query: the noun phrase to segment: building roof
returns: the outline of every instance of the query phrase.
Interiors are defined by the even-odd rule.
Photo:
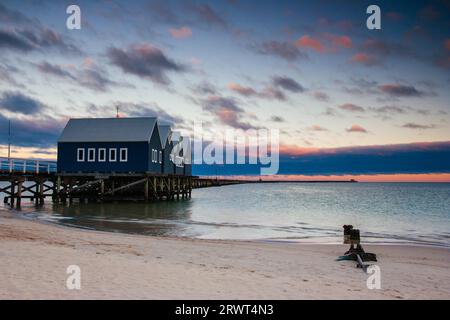
[[[141,117],[139,118],[97,118],[75,119],[70,119],[63,131],[58,141],[59,142],[145,142],[149,142],[158,119],[155,117]]]
[[[167,124],[161,125],[160,123],[159,127],[159,131],[161,142],[162,148],[165,148],[166,143],[171,134],[171,129],[170,125],[165,125]]]

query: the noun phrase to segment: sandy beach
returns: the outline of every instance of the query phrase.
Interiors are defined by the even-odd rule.
[[[381,289],[368,290],[366,282],[369,275],[356,268],[354,262],[336,262],[335,258],[344,253],[347,247],[343,245],[323,245],[264,242],[234,241],[220,241],[162,238],[80,230],[35,222],[18,218],[14,212],[0,211],[0,299],[7,299],[450,299],[450,254],[449,249],[398,245],[366,245],[366,250],[377,254],[379,259],[378,265],[381,269]],[[70,265],[78,265],[81,269],[81,290],[67,290],[66,285],[66,268]]]

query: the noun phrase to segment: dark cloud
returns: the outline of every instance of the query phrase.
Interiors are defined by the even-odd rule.
[[[346,103],[344,104],[339,106],[339,108],[346,111],[355,112],[365,112],[365,109],[363,107],[350,103]]]
[[[48,28],[39,28],[30,30],[24,29],[0,30],[0,49],[27,52],[34,50],[56,49],[66,53],[80,53],[81,51],[71,43],[64,41],[60,34]]]
[[[10,112],[27,115],[37,114],[42,111],[45,106],[39,101],[35,99],[22,94],[18,92],[13,92],[9,91],[3,93],[0,97],[0,110],[6,110]]]
[[[273,83],[274,85],[283,89],[289,91],[296,93],[304,92],[305,90],[303,86],[293,79],[285,76],[277,76],[273,78]]]
[[[413,129],[423,130],[427,129],[431,129],[435,128],[435,125],[431,124],[432,125],[425,125],[414,123],[407,123],[401,126],[404,128]]]
[[[285,119],[283,117],[274,115],[274,116],[271,117],[271,121],[273,122],[282,123],[280,122],[285,122]]]
[[[141,44],[132,46],[125,50],[118,48],[110,48],[107,53],[109,58],[112,63],[122,69],[123,72],[133,74],[137,76],[149,79],[154,82],[160,84],[169,84],[170,82],[167,76],[167,72],[183,72],[187,70],[185,66],[174,61],[166,56],[160,49],[148,44]]]
[[[244,110],[238,106],[236,100],[232,98],[227,97],[215,96],[210,96],[202,101],[203,109],[209,112],[215,116],[220,122],[233,128],[245,130],[257,128],[246,122],[242,121],[242,119],[246,114]]]
[[[313,92],[313,94],[312,94],[314,98],[320,101],[327,102],[331,99],[329,97],[326,93],[319,91],[315,91],[317,92]]]
[[[109,79],[106,71],[95,66],[85,67],[79,70],[72,70],[68,68],[64,68],[58,65],[47,63],[49,62],[42,62],[36,66],[41,73],[67,79],[75,82],[82,86],[94,91],[108,91],[111,87],[116,86],[129,87],[129,85],[119,83]]]
[[[384,114],[402,114],[406,113],[406,110],[404,108],[396,106],[382,106],[384,107],[375,108],[371,108],[371,110],[377,113]]]
[[[217,92],[217,88],[212,84],[205,81],[203,81],[203,82],[194,87],[192,90],[194,93],[202,95],[215,95]]]
[[[193,3],[187,6],[189,11],[193,12],[196,17],[205,23],[209,26],[217,26],[223,28],[228,28],[229,24],[225,19],[208,4],[195,4]]]
[[[178,115],[170,114],[157,104],[156,103],[148,104],[144,104],[126,103],[116,102],[115,105],[119,107],[120,112],[125,114],[130,117],[158,117],[158,119],[162,120],[171,124],[182,124],[184,121],[182,117]]]
[[[264,42],[258,46],[254,46],[253,49],[257,52],[261,54],[275,56],[291,62],[295,61],[302,58],[306,58],[308,56],[296,47],[293,43],[289,42],[271,41],[267,41],[269,42]]]
[[[279,174],[324,175],[352,175],[375,174],[399,174],[436,173],[450,173],[450,141],[443,142],[369,146],[323,149],[293,148],[280,152],[280,167]],[[226,165],[221,168],[221,175],[260,174],[260,166],[254,165]],[[214,166],[204,165],[196,165],[193,169],[195,175],[214,175]]]
[[[394,84],[383,84],[378,87],[380,91],[387,94],[391,96],[400,97],[419,97],[424,95],[424,92],[420,91],[413,86],[408,85]]]
[[[28,147],[43,147],[41,148],[55,147],[58,138],[65,124],[65,120],[48,117],[44,118],[16,118],[8,119],[0,113],[0,137],[0,141],[7,141],[8,137],[7,136],[8,121],[11,120],[11,141],[13,146]]]
[[[57,65],[51,64],[47,62],[43,62],[39,64],[38,63],[37,67],[39,71],[45,74],[48,74],[60,77],[66,77],[75,80],[75,77],[68,71]]]

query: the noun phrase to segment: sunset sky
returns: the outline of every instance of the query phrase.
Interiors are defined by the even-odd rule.
[[[394,173],[402,182],[409,179],[449,181],[450,161],[450,0],[424,1],[254,1],[246,0],[210,1],[0,1],[0,156],[6,156],[8,120],[13,122],[13,157],[56,158],[56,140],[69,117],[114,117],[118,105],[122,116],[159,116],[189,135],[194,121],[202,121],[207,129],[250,128],[280,129],[281,155],[280,175],[330,176],[370,175],[367,180],[396,180],[388,177]],[[79,4],[82,15],[82,30],[68,30],[66,9],[69,4]],[[381,7],[381,30],[368,30],[366,9],[372,3]],[[243,175],[258,174],[250,166],[221,167],[221,174]],[[199,166],[193,170],[197,174],[214,174],[215,168]]]

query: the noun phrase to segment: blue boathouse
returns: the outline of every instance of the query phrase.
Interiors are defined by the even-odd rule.
[[[163,173],[163,148],[157,118],[153,117],[143,117],[139,118],[104,118],[70,119],[63,131],[58,141],[58,158],[57,165],[59,173],[148,173],[159,174]]]

